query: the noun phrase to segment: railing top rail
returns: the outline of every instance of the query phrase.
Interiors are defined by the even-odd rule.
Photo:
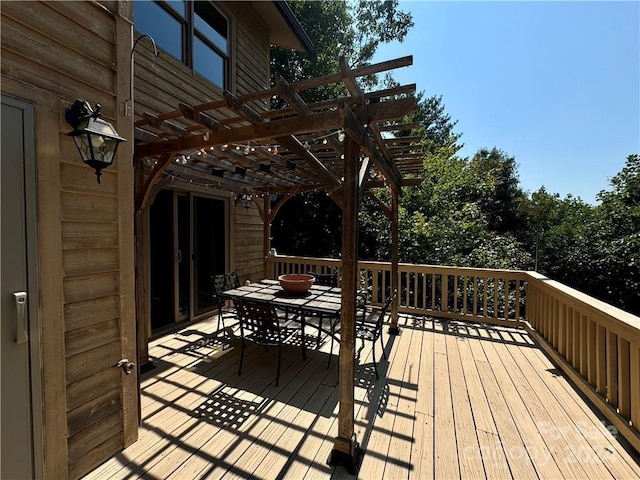
[[[511,278],[526,278],[527,271],[518,270],[496,269],[436,265],[420,264],[399,263],[399,269],[404,270],[416,271],[419,270],[427,270],[440,273],[451,272],[455,275],[458,271],[460,275],[475,276],[491,276],[497,274],[501,276],[507,276]],[[277,254],[273,256],[273,260],[306,263],[340,263],[341,259],[322,258],[299,256],[293,256]],[[358,265],[365,268],[378,268],[383,269],[390,266],[390,262],[370,261],[364,261],[360,260]]]
[[[588,295],[573,288],[551,279],[537,272],[526,272],[530,282],[539,287],[551,290],[555,293],[559,294],[571,303],[577,304],[591,312],[592,316],[600,316],[605,318],[612,324],[613,330],[623,330],[629,341],[633,338],[640,341],[640,317],[634,315]]]

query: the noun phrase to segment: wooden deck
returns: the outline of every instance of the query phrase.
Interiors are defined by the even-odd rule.
[[[640,478],[639,457],[585,401],[523,331],[402,316],[400,336],[383,335],[389,360],[380,361],[381,379],[375,380],[369,345],[361,351],[356,384],[356,432],[364,453],[359,479],[496,478],[546,478],[615,479]],[[306,362],[301,359],[299,345],[285,346],[279,387],[275,387],[275,352],[249,346],[242,377],[237,374],[239,351],[236,340],[223,350],[215,331],[217,317],[154,342],[149,350],[157,367],[142,377],[142,425],[137,442],[85,477],[92,479],[183,479],[206,478],[316,479],[351,478],[343,468],[333,469],[325,465],[337,430],[337,357],[333,358],[332,367],[327,369],[329,341],[317,351],[309,350]]]

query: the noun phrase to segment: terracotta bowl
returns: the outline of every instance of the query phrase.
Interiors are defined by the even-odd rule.
[[[286,294],[293,295],[301,295],[307,292],[314,283],[315,279],[314,275],[304,274],[285,274],[278,277],[281,286]]]

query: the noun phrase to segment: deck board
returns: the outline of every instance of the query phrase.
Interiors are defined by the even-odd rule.
[[[609,431],[603,418],[592,409],[524,331],[475,324],[400,316],[400,336],[383,335],[389,360],[379,359],[380,380],[375,380],[369,343],[360,353],[354,394],[355,430],[364,452],[359,479],[496,478],[640,478],[639,455]],[[326,464],[337,430],[337,356],[327,369],[330,342],[325,341],[319,350],[308,349],[306,362],[301,359],[299,342],[284,347],[279,387],[275,387],[275,349],[247,348],[242,376],[238,376],[239,344],[233,322],[226,321],[231,339],[225,349],[216,330],[217,316],[152,342],[150,353],[157,367],[141,377],[143,422],[138,441],[87,475],[86,479],[221,479],[353,479],[343,468],[333,469]]]

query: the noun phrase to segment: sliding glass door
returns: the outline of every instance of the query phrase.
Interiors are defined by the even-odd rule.
[[[161,190],[150,208],[150,274],[151,324],[152,332],[158,332],[169,328],[176,323],[191,320],[216,308],[212,290],[212,279],[215,274],[226,272],[228,263],[227,257],[228,207],[226,200],[203,196],[192,193]]]
[[[195,316],[211,310],[216,306],[212,292],[213,275],[226,272],[225,211],[225,201],[193,195],[193,212],[194,282],[194,304]]]

